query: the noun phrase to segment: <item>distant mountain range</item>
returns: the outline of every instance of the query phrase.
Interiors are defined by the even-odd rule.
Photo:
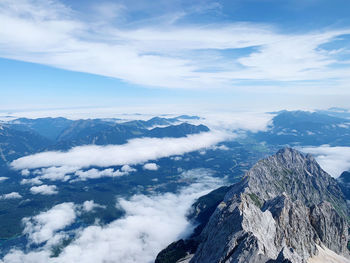
[[[173,118],[154,117],[148,120],[121,121],[120,119],[97,119],[71,120],[64,118],[43,118],[33,119],[21,118],[0,124],[0,165],[22,156],[45,150],[67,150],[75,146],[91,144],[101,145],[112,144],[124,144],[128,139],[143,137],[154,137],[158,138],[169,137],[181,137],[191,134],[209,131],[209,128],[203,125],[193,125],[186,121],[201,120],[196,116],[183,115]],[[326,144],[333,146],[350,146],[350,119],[346,118],[346,112],[330,111],[307,112],[303,111],[281,111],[273,118],[267,130],[254,133],[247,131],[247,137],[259,143],[264,142],[274,147],[280,147],[285,145],[294,146],[310,145],[315,146]]]
[[[22,156],[46,150],[69,150],[71,147],[92,144],[100,145],[115,144],[122,144],[133,138],[146,137],[164,138],[165,137],[182,137],[191,134],[209,131],[209,128],[203,125],[193,125],[179,120],[197,119],[199,117],[183,115],[175,118],[164,118],[156,117],[146,121],[140,120],[119,123],[117,119],[110,119],[106,120],[102,119],[72,120],[64,118],[43,118],[33,119],[21,118],[8,122],[0,124],[0,166]]]
[[[281,111],[272,119],[272,123],[269,125],[267,130],[249,135],[257,141],[264,141],[269,144],[276,145],[289,145],[293,146],[298,145],[307,145],[318,146],[324,144],[328,144],[332,146],[350,146],[350,119],[340,117],[331,115],[325,112],[289,111]]]

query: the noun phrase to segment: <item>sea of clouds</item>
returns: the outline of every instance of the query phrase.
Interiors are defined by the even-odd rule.
[[[74,230],[75,238],[62,252],[58,257],[50,258],[52,247],[63,241],[73,231],[67,232],[66,228],[73,224],[81,213],[88,213],[96,207],[104,207],[91,200],[81,204],[75,204],[71,202],[67,202],[56,205],[50,209],[32,217],[22,219],[25,226],[23,233],[28,236],[29,242],[39,245],[37,249],[25,251],[13,248],[0,262],[5,263],[26,262],[30,263],[63,262],[83,262],[87,263],[110,262],[136,263],[143,262],[153,262],[158,252],[167,246],[171,242],[187,235],[192,231],[194,226],[188,220],[186,216],[192,204],[197,198],[222,185],[226,179],[214,177],[211,170],[205,169],[186,170],[182,175],[185,179],[191,178],[195,182],[175,193],[152,194],[148,196],[140,194],[135,195],[128,199],[119,198],[115,205],[126,212],[124,216],[106,225],[95,224],[87,227]]]

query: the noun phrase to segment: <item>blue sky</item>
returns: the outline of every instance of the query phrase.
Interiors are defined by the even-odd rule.
[[[16,110],[40,108],[127,106],[162,107],[172,105],[179,108],[228,109],[236,110],[245,109],[305,108],[338,106],[347,107],[350,96],[350,2],[346,0],[285,0],[170,1],[166,0],[151,1],[131,0],[110,1],[26,0],[1,0],[0,5],[0,88],[2,100],[0,110]]]

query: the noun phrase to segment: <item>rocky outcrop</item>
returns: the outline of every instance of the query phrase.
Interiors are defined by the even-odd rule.
[[[317,255],[320,247],[328,248],[336,253],[347,257],[348,227],[347,223],[348,209],[347,204],[337,182],[323,170],[310,155],[304,155],[297,151],[289,148],[285,148],[276,154],[258,162],[245,176],[242,181],[232,186],[212,214],[200,233],[192,236],[182,244],[191,244],[191,249],[186,250],[186,246],[182,246],[183,256],[185,251],[187,262],[201,263],[226,262],[283,262],[302,263]],[[180,262],[178,257],[173,261],[163,261],[158,258],[158,262]],[[159,254],[164,255],[166,250]]]
[[[350,172],[348,171],[344,171],[337,179],[338,182],[342,191],[344,194],[346,199],[349,200],[350,200]]]
[[[347,238],[348,228],[344,218],[339,215],[330,203],[326,202],[323,202],[318,205],[312,207],[310,215],[310,221],[318,236],[324,245],[335,252],[339,254],[345,254],[347,251]]]

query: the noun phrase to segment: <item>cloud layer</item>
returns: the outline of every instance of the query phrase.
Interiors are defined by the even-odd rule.
[[[188,120],[195,125],[204,124],[212,130],[242,130],[254,132],[263,131],[267,130],[269,124],[271,124],[272,120],[275,115],[273,114],[261,112],[215,112],[212,111],[201,114],[204,116],[199,120]]]
[[[204,169],[190,170],[183,174],[184,178],[195,180],[190,186],[184,188],[177,193],[167,193],[148,196],[142,195],[135,195],[129,199],[119,198],[117,206],[125,211],[125,215],[121,218],[103,226],[95,225],[79,230],[74,241],[65,248],[58,258],[49,258],[51,253],[49,244],[55,244],[66,234],[62,230],[73,222],[82,207],[71,203],[65,203],[57,205],[51,209],[36,216],[25,220],[26,226],[26,232],[34,243],[46,242],[46,244],[38,249],[25,253],[19,250],[13,250],[3,258],[3,263],[26,262],[40,263],[47,262],[83,262],[87,263],[118,262],[128,263],[153,262],[157,253],[171,242],[181,237],[190,231],[192,227],[186,218],[186,213],[196,198],[219,186],[223,183],[222,179],[212,177],[211,171]],[[85,202],[83,206],[86,212],[96,205],[92,202]]]
[[[302,151],[314,155],[316,159],[322,168],[327,172],[334,177],[339,177],[342,172],[350,170],[350,147],[333,147],[325,145],[326,146],[312,147],[305,147],[301,148]]]
[[[14,169],[32,169],[46,167],[54,171],[54,175],[59,177],[66,176],[56,172],[58,170],[71,171],[92,166],[103,167],[137,164],[164,157],[168,157],[174,155],[181,155],[188,152],[194,151],[214,145],[221,141],[235,137],[231,134],[216,132],[209,132],[178,138],[145,138],[131,139],[128,143],[121,145],[115,145],[99,146],[95,145],[75,147],[66,152],[44,152],[20,158],[12,162],[11,165]]]

